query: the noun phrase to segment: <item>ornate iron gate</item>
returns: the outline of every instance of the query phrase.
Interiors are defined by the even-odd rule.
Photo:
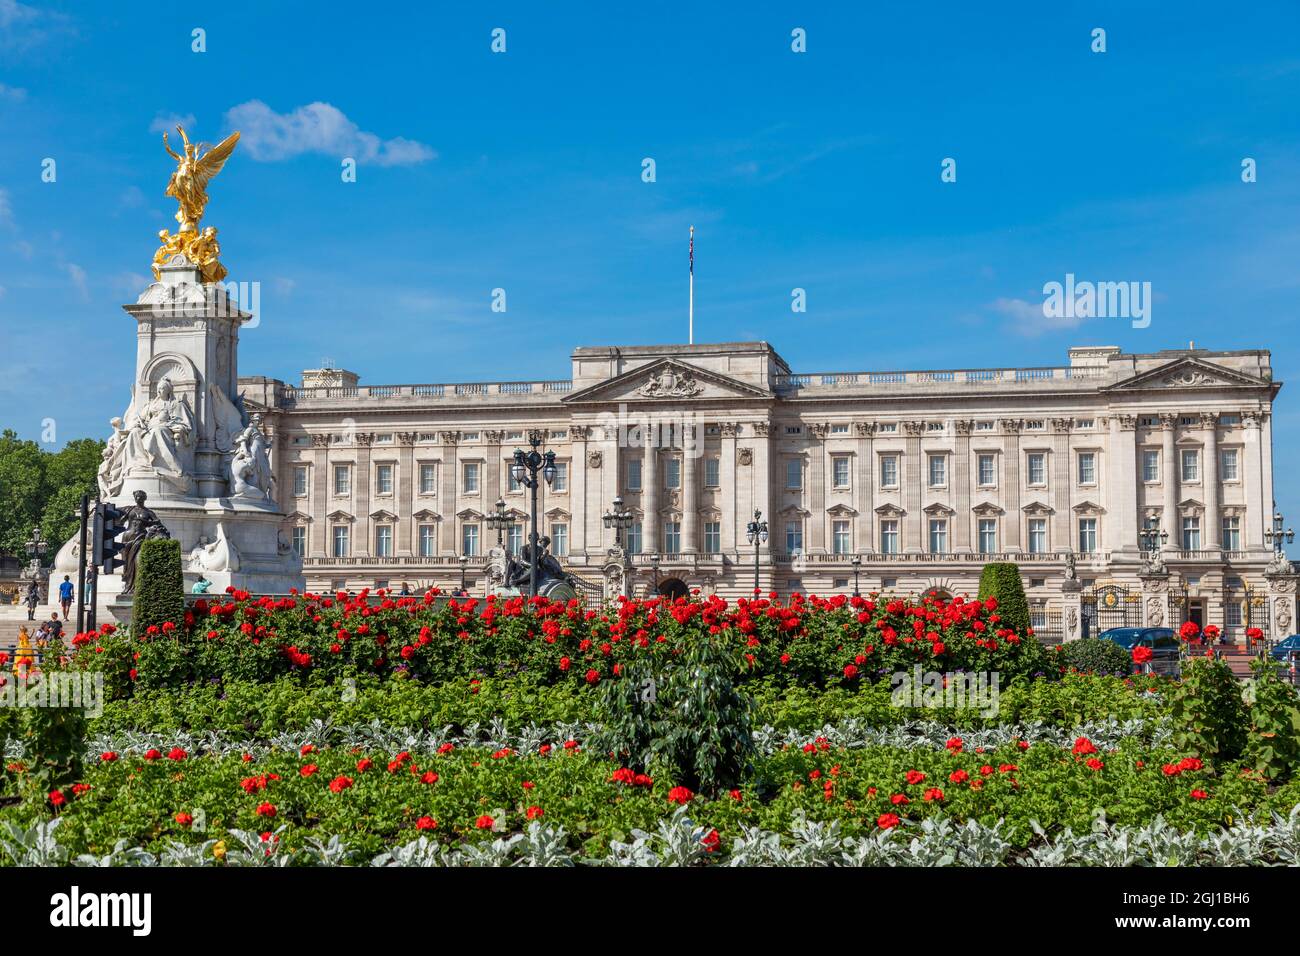
[[[1081,612],[1083,623],[1083,636],[1095,637],[1107,630],[1118,627],[1139,627],[1143,625],[1141,602],[1141,596],[1120,585],[1105,585],[1083,593],[1081,597]]]

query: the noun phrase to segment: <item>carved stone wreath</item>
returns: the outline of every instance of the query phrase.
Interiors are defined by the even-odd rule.
[[[587,457],[588,466],[593,469],[598,469],[602,466],[603,456],[601,451],[597,450],[590,450]]]
[[[753,456],[752,448],[744,447],[737,450],[737,461],[739,465],[748,466],[752,464]]]
[[[1147,601],[1147,618],[1149,626],[1159,626],[1163,623],[1164,617],[1164,603],[1159,597],[1150,597]]]

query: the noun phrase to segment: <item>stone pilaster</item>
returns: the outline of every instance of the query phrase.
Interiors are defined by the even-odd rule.
[[[683,553],[696,555],[699,551],[699,462],[704,451],[705,429],[701,422],[682,426],[693,431],[693,435],[683,435],[682,464],[682,534],[681,545]]]
[[[859,512],[856,523],[855,550],[859,552],[876,551],[876,542],[874,502],[875,468],[873,444],[875,422],[855,422],[854,429],[856,434],[857,468],[855,487],[856,506]]]
[[[922,510],[926,467],[922,452],[922,438],[925,428],[924,421],[903,422],[906,432],[905,451],[901,465],[903,472],[900,476],[903,486],[903,506],[906,513],[906,530],[903,550],[912,553],[925,551],[928,547],[924,522],[925,516]]]
[[[1181,533],[1181,524],[1178,509],[1179,462],[1176,444],[1177,413],[1162,413],[1160,417],[1162,444],[1161,478],[1162,488],[1162,514],[1161,527],[1169,532],[1169,539],[1164,548],[1167,552],[1180,550],[1182,546]]]
[[[1205,512],[1202,545],[1206,550],[1217,551],[1221,550],[1222,539],[1221,496],[1220,491],[1218,437],[1218,413],[1201,413],[1200,424],[1203,433],[1202,470],[1201,476],[1204,493]]]
[[[1004,438],[1003,449],[1003,495],[1005,514],[1002,528],[1004,541],[1002,550],[1015,553],[1023,549],[1024,516],[1021,510],[1021,479],[1022,467],[1020,445],[1020,432],[1024,421],[1017,419],[1002,419],[1001,424]]]

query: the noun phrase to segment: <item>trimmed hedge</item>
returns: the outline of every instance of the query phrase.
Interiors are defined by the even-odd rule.
[[[134,593],[133,614],[133,627],[142,632],[152,625],[160,627],[165,623],[180,624],[184,619],[184,584],[179,540],[158,538],[143,541],[140,548]]]
[[[979,599],[996,598],[999,612],[1006,626],[1021,633],[1028,631],[1030,624],[1030,615],[1019,567],[1013,563],[988,563],[982,570],[978,594]]]
[[[1130,652],[1112,641],[1092,637],[1066,643],[1062,651],[1069,666],[1080,672],[1108,676],[1125,676],[1133,673],[1134,665]]]

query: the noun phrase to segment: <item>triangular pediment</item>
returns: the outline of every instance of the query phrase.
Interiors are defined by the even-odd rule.
[[[881,517],[890,518],[902,517],[906,513],[903,509],[896,505],[891,503],[885,503],[875,508],[875,513]]]
[[[1104,513],[1104,509],[1099,505],[1089,500],[1086,500],[1073,506],[1072,511],[1079,515],[1099,515]]]
[[[982,502],[971,509],[977,515],[984,517],[1000,516],[1005,513],[1003,508],[991,502]]]
[[[950,516],[956,514],[955,510],[943,503],[939,502],[933,502],[922,509],[927,515],[934,516]]]
[[[858,511],[849,505],[840,503],[833,506],[827,509],[827,513],[833,517],[842,518],[854,517],[858,515]]]
[[[1191,356],[1187,356],[1105,387],[1101,391],[1105,392],[1138,390],[1203,389],[1230,387],[1243,387],[1264,388],[1271,387],[1274,383],[1233,369],[1229,369]]]
[[[380,509],[370,513],[369,517],[373,520],[382,522],[393,521],[397,519],[397,515],[392,512],[385,509]]]
[[[327,518],[332,521],[337,522],[343,521],[350,522],[355,521],[355,517],[351,514],[342,510],[336,510],[327,514]]]
[[[673,359],[663,359],[629,371],[609,380],[569,394],[562,400],[567,403],[616,401],[634,403],[675,402],[717,399],[771,399],[771,392],[723,374]]]
[[[1039,516],[1049,516],[1055,513],[1053,508],[1041,502],[1036,501],[1025,504],[1021,509],[1026,515]]]
[[[426,521],[430,520],[437,521],[441,520],[441,516],[439,513],[426,508],[413,513],[412,518]]]

